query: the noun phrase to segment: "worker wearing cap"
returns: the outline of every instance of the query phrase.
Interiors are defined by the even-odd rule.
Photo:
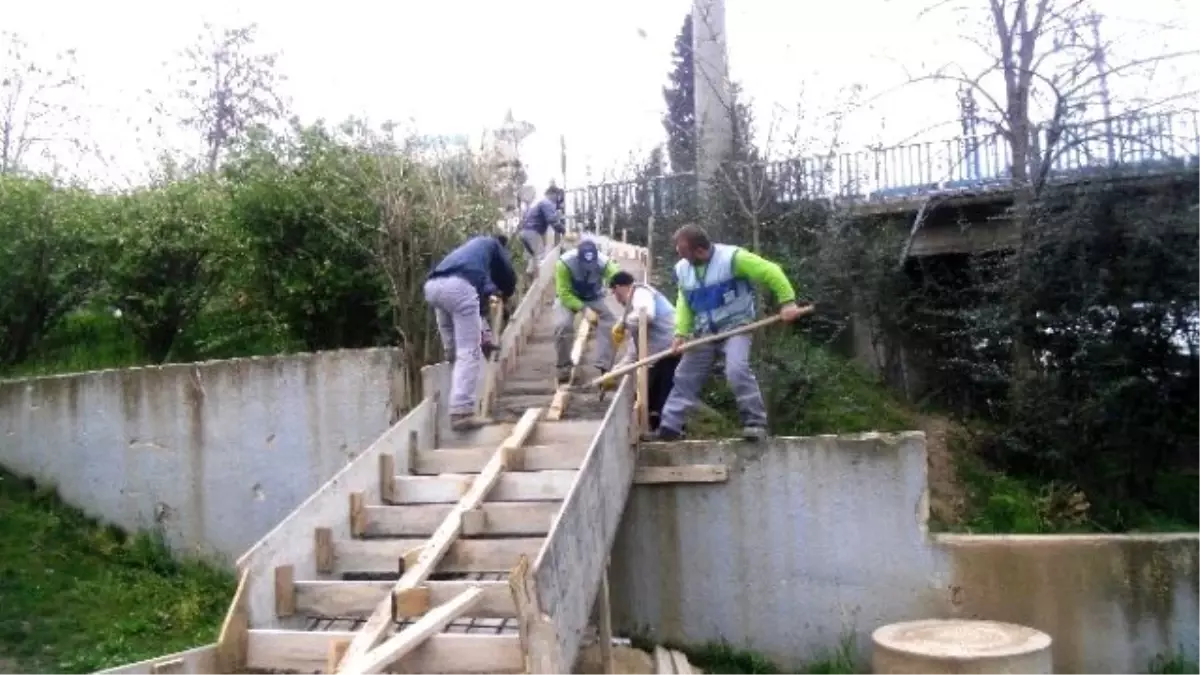
[[[523,215],[519,236],[529,258],[525,272],[530,278],[535,276],[545,250],[545,236],[548,229],[552,228],[562,237],[566,230],[559,215],[558,205],[562,191],[552,184],[544,193],[544,197],[530,207]]]
[[[594,240],[584,239],[578,247],[562,254],[556,264],[555,336],[558,378],[561,383],[569,379],[572,370],[571,353],[574,337],[574,318],[576,313],[589,308],[598,316],[598,333],[596,337],[592,362],[601,375],[611,367],[612,353],[611,328],[617,319],[604,301],[605,284],[620,270],[616,263],[600,252]]]
[[[425,301],[435,309],[436,320],[444,351],[453,363],[449,408],[452,430],[463,431],[478,428],[489,422],[475,415],[477,385],[482,359],[481,338],[483,334],[482,309],[492,293],[508,298],[515,292],[516,278],[507,249],[507,236],[475,236],[449,253],[428,275],[424,287]]]
[[[628,365],[639,359],[671,348],[675,331],[675,308],[666,296],[648,284],[635,282],[633,277],[629,272],[619,271],[608,281],[614,297],[625,309],[623,316],[613,328],[613,344],[618,349],[622,342],[628,341],[623,355],[614,368]],[[662,409],[672,389],[675,371],[681,357],[677,355],[671,355],[652,364],[648,370],[647,410],[649,415],[649,428],[652,432],[658,428]],[[648,355],[638,352],[638,334],[640,317],[643,312],[647,318]]]
[[[780,266],[740,247],[713,243],[701,226],[691,224],[681,228],[674,234],[674,243],[680,258],[674,269],[678,287],[673,348],[679,351],[688,338],[723,333],[756,320],[756,308],[753,283],[768,287],[781,305],[780,317],[789,324],[802,314],[795,302],[795,291]],[[675,372],[674,386],[663,409],[657,436],[660,440],[673,440],[680,437],[685,417],[698,403],[701,390],[710,373],[718,351],[722,350],[725,361],[725,374],[737,402],[745,440],[759,440],[767,434],[767,414],[759,385],[750,365],[751,335],[742,334],[685,351]]]

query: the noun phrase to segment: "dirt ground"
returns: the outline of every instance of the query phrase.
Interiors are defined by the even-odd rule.
[[[939,523],[943,526],[959,524],[962,520],[966,507],[966,490],[958,479],[955,462],[949,446],[949,436],[953,435],[956,428],[953,422],[943,417],[932,415],[926,415],[921,418],[921,430],[926,434],[930,517],[932,522]]]

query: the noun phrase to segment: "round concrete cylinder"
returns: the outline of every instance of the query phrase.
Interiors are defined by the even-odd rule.
[[[1035,629],[1015,624],[987,621],[934,619],[888,624],[873,632],[872,672],[879,674],[893,673],[926,674],[993,674],[1006,673],[1049,674],[1053,672],[1050,636]]]

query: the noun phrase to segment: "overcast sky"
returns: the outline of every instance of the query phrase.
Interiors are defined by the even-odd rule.
[[[4,29],[20,32],[39,53],[76,48],[87,99],[75,102],[83,132],[112,159],[107,168],[88,161],[80,170],[116,183],[141,173],[162,145],[190,143],[193,139],[175,132],[163,141],[143,128],[154,104],[146,89],[165,91],[169,60],[197,36],[205,20],[229,26],[258,21],[262,49],[281,52],[280,65],[294,112],[306,120],[363,116],[375,121],[408,119],[424,133],[478,135],[483,128],[497,126],[508,108],[538,128],[522,148],[532,182],[539,188],[558,175],[559,134],[567,138],[569,184],[581,185],[590,166],[593,178],[642,156],[662,138],[662,94],[674,39],[691,0],[507,0],[377,0],[311,4],[258,0],[170,3],[133,0],[10,2],[4,8]],[[773,119],[777,138],[799,127],[795,106],[802,100],[809,111],[803,128],[809,136],[823,114],[848,110],[844,92],[853,84],[863,85],[869,98],[905,80],[905,69],[919,73],[952,61],[976,64],[978,56],[952,37],[961,32],[951,11],[918,21],[923,0],[848,0],[816,4],[791,0],[729,0],[727,23],[731,74],[753,98],[762,136]],[[848,118],[840,140],[849,148],[877,142],[896,143],[937,122],[955,119],[953,87],[907,88],[858,110]],[[1152,50],[1193,48],[1199,2],[1175,0],[1097,0],[1106,32],[1137,35],[1112,62]],[[1159,91],[1182,91],[1181,73],[1196,71],[1194,59],[1157,73]],[[1148,26],[1154,21],[1181,26],[1174,36]],[[927,132],[935,138],[957,135],[953,125]]]

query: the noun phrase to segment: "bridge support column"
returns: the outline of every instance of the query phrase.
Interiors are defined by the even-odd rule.
[[[724,183],[720,165],[731,157],[734,147],[733,102],[728,70],[724,0],[693,0],[692,17],[696,144],[697,152],[696,172],[698,205],[701,222],[716,234],[720,228],[717,197]]]

